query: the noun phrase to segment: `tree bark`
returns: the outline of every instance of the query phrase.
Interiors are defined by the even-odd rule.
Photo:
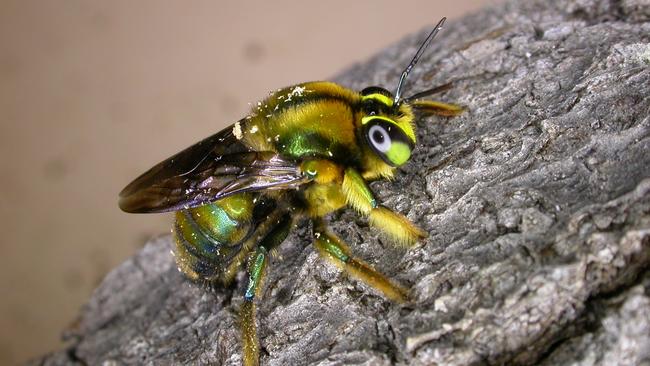
[[[353,251],[383,273],[412,289],[413,303],[395,305],[321,260],[311,246],[310,226],[302,225],[291,234],[271,263],[258,315],[263,365],[363,365],[591,364],[650,365],[650,149],[650,4],[643,0],[513,1],[448,23],[409,77],[405,96],[452,81],[453,88],[435,98],[464,105],[468,111],[458,118],[420,118],[417,123],[419,143],[416,153],[393,182],[374,182],[372,188],[384,204],[404,214],[430,234],[418,247],[407,250],[393,247],[350,210],[331,216],[331,228],[352,246]],[[142,251],[109,274],[80,313],[79,322],[65,333],[71,347],[36,360],[32,364],[239,364],[241,359],[237,310],[242,301],[243,281],[230,288],[207,289],[190,283],[175,269],[169,235],[149,242]],[[334,81],[355,89],[377,84],[392,90],[427,29],[390,47],[370,61],[350,68]]]

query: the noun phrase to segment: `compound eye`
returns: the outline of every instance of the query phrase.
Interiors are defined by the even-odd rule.
[[[370,128],[368,133],[369,135],[369,139],[375,149],[383,153],[385,153],[391,148],[392,142],[389,134],[383,126],[379,125],[375,125]]]
[[[377,154],[383,160],[391,166],[400,166],[409,160],[414,144],[394,122],[384,117],[365,117],[362,123],[365,124],[365,134],[367,143]]]

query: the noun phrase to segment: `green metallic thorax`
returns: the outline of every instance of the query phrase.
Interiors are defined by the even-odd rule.
[[[338,162],[358,163],[361,152],[356,136],[355,107],[360,100],[359,94],[336,84],[327,82],[314,82],[302,84],[279,90],[264,101],[254,106],[251,116],[241,124],[242,141],[256,151],[275,151],[286,157],[290,157],[299,160],[319,157]]]

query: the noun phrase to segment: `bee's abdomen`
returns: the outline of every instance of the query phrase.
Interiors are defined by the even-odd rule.
[[[239,252],[242,244],[254,229],[252,221],[253,206],[254,206],[252,194],[243,193],[230,196],[210,204],[176,212],[173,234],[176,244],[176,249],[175,253],[178,266],[185,275],[194,280],[216,281],[221,279],[225,269]]]

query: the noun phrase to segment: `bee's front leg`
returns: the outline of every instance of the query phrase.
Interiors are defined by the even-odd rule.
[[[381,230],[397,243],[406,246],[411,246],[418,240],[427,236],[427,233],[422,230],[409,221],[406,217],[387,208],[378,204],[372,192],[363,178],[354,168],[346,168],[342,184],[342,190],[348,204],[361,213],[368,216],[371,225]]]

